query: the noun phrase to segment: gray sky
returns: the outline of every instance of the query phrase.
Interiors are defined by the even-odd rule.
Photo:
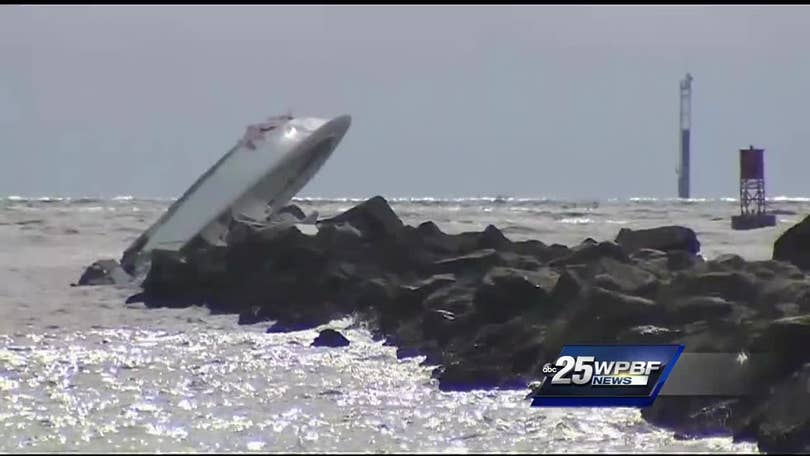
[[[596,198],[675,195],[678,128],[678,83],[687,70],[693,74],[693,195],[699,198],[737,195],[737,150],[750,144],[765,147],[769,195],[810,195],[810,6],[144,6],[0,6],[0,195],[100,195],[177,196],[234,144],[246,125],[291,108],[295,114],[324,117],[349,113],[354,124],[332,158],[303,191],[301,196],[472,196],[497,195]]]

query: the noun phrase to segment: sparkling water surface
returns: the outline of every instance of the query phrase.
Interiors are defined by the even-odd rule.
[[[0,375],[0,452],[332,451],[389,452],[415,451],[462,452],[503,451],[552,452],[756,452],[755,443],[732,443],[730,437],[680,441],[672,433],[645,423],[636,409],[531,409],[523,391],[440,392],[420,358],[397,361],[394,348],[372,340],[369,333],[347,318],[326,326],[342,329],[352,344],[344,348],[309,348],[318,330],[265,335],[266,324],[237,326],[235,315],[210,315],[204,308],[150,309],[123,301],[137,289],[124,287],[71,287],[87,265],[100,258],[119,258],[124,248],[170,204],[169,200],[5,197],[0,200]],[[810,199],[777,197],[770,205],[779,212],[777,227],[743,232],[730,231],[728,218],[738,210],[733,199],[679,201],[650,199],[591,201],[476,198],[457,199],[389,198],[394,210],[410,225],[432,220],[449,233],[481,229],[493,223],[513,240],[532,238],[571,245],[588,238],[612,240],[620,228],[681,224],[696,229],[706,257],[732,252],[749,259],[767,259],[778,235],[810,211]],[[363,199],[310,199],[295,201],[306,211],[316,209],[325,217],[347,209]]]

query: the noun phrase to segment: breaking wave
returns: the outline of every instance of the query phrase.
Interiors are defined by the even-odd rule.
[[[131,195],[117,195],[112,197],[98,196],[31,196],[9,195],[0,198],[0,202],[4,201],[25,203],[32,202],[42,202],[46,203],[53,202],[76,203],[96,203],[113,201],[114,202],[147,201],[164,202],[177,200],[177,197],[138,197]]]
[[[788,202],[803,203],[810,202],[810,197],[793,197],[787,196],[781,195],[783,196],[779,196],[767,198],[768,201],[781,202]]]
[[[692,198],[634,196],[627,198],[609,198],[599,199],[548,197],[523,197],[489,196],[459,197],[409,196],[384,196],[391,204],[409,204],[427,206],[454,203],[461,206],[476,205],[506,205],[516,207],[523,207],[557,205],[568,205],[579,208],[595,208],[601,204],[650,203],[682,204],[737,203],[740,199],[736,197]],[[121,203],[144,202],[175,202],[178,197],[141,197],[134,195],[98,196],[54,196],[50,195],[36,196],[9,195],[0,197],[0,202],[23,203],[95,203],[112,202]],[[334,197],[314,196],[293,198],[293,202],[315,204],[356,204],[366,200],[373,195],[361,196]],[[810,203],[810,197],[780,195],[766,198],[769,203]]]
[[[567,217],[569,218],[564,218],[558,221],[561,223],[568,224],[589,224],[593,223],[593,219],[586,217]]]

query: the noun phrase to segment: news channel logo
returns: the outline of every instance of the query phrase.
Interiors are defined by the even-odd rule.
[[[535,385],[532,394],[532,406],[541,407],[555,406],[566,407],[648,407],[654,402],[684,349],[684,345],[565,345],[554,363],[545,363],[541,369],[543,380],[539,385]]]

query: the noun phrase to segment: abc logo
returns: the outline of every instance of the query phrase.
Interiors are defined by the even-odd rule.
[[[544,364],[541,370],[543,374],[552,374],[557,372],[557,368],[555,367],[550,363],[545,363],[547,364]]]

